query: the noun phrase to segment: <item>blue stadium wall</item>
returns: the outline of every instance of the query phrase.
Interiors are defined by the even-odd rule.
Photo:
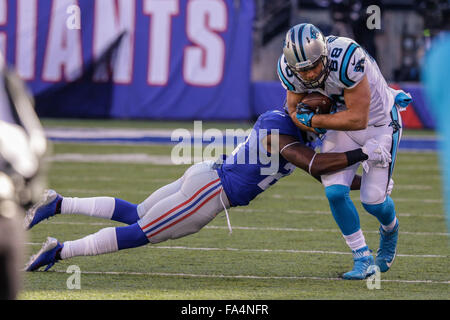
[[[22,79],[26,81],[35,98],[38,114],[43,117],[107,118],[183,120],[250,120],[267,110],[281,108],[286,94],[278,82],[251,82],[252,24],[255,10],[253,1],[216,0],[0,0],[0,50]],[[422,95],[421,85],[399,84],[404,89],[412,93],[415,102],[405,115],[405,126],[415,128],[435,128]]]

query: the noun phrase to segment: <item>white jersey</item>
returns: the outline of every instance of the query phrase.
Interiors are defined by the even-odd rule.
[[[313,89],[307,89],[293,72],[288,67],[283,53],[278,62],[277,72],[283,86],[287,90],[297,93],[302,93],[319,92],[333,99],[338,107],[338,112],[345,109],[344,94],[344,89],[349,89],[355,87],[363,78],[366,74],[370,86],[371,96],[368,126],[374,125],[383,124],[390,120],[390,112],[394,103],[394,97],[383,76],[380,71],[376,61],[362,48],[354,40],[344,37],[328,36],[326,39],[328,51],[328,57],[330,61],[330,73],[325,82],[324,87]]]

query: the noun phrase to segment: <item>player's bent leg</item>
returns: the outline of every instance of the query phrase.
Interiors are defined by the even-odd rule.
[[[137,223],[132,224],[132,225],[120,227],[110,227],[102,229],[96,233],[87,236],[81,239],[63,242],[63,248],[61,252],[61,259],[66,259],[77,256],[89,256],[98,255],[115,252],[119,250],[128,249],[142,246],[148,243],[147,239]]]
[[[361,201],[363,206],[367,212],[376,217],[380,224],[379,233],[380,231],[380,240],[375,261],[381,272],[385,272],[389,270],[393,263],[396,256],[399,230],[399,223],[396,215],[394,202],[391,197],[387,194],[388,185],[392,171],[392,167],[386,168],[370,167],[368,172],[363,174],[361,185]]]
[[[24,229],[30,229],[43,220],[48,219],[56,214],[78,214],[106,219],[124,223],[130,225],[138,221],[155,203],[180,189],[182,178],[159,189],[151,195],[142,203],[137,205],[118,198],[110,197],[93,197],[87,198],[67,197],[63,197],[53,190],[46,190],[42,198],[37,204],[27,211],[24,221]]]
[[[115,252],[120,250],[134,248],[148,244],[148,240],[138,224],[136,223],[131,225],[122,227],[110,227],[102,229],[96,233],[92,234],[80,239],[61,243],[57,239],[49,237],[39,252],[35,255],[31,257],[25,268],[26,271],[34,271],[43,266],[47,266],[45,270],[46,271],[60,260],[63,260],[78,256],[92,256]]]
[[[330,207],[334,218],[340,229],[347,244],[352,251],[354,265],[352,270],[343,274],[343,279],[354,280],[361,280],[374,273],[371,267],[374,263],[374,261],[370,250],[366,244],[364,236],[360,227],[360,223],[358,213],[349,195],[350,187],[343,185],[332,185],[325,188],[325,192],[330,204]]]
[[[393,263],[396,256],[399,230],[399,223],[396,217],[394,203],[392,199],[388,195],[382,204],[363,204],[364,208],[371,214],[375,216],[381,223],[379,230],[380,234],[380,240],[375,263],[379,267],[381,272],[385,272],[389,270]]]
[[[67,214],[78,214],[106,219],[129,224],[135,223],[139,218],[137,211],[137,205],[118,198],[110,197],[95,197],[87,198],[67,197],[63,197],[61,205],[61,211],[56,213]]]
[[[350,189],[348,186],[342,185],[332,185],[325,188],[325,193],[329,203],[331,211],[336,222],[344,235],[348,235],[353,233],[360,229],[360,223],[358,213],[349,195]]]
[[[229,207],[229,202],[222,188],[221,183],[216,171],[211,169],[211,165],[199,164],[193,166],[186,172],[182,187],[179,191],[155,204],[145,216],[138,222],[144,232],[151,243],[157,243],[171,239],[176,239],[197,232],[218,215],[225,207]]]
[[[184,176],[177,180],[167,185],[160,188],[154,192],[149,196],[142,202],[137,206],[137,211],[140,219],[146,215],[147,213],[155,204],[180,190],[183,182]]]
[[[353,269],[342,276],[345,279],[363,279],[371,274],[370,267],[373,263],[373,258],[369,249],[366,244],[364,236],[360,227],[359,215],[349,195],[350,187],[349,187],[360,164],[356,164],[343,170],[330,174],[321,176],[323,185],[325,186],[325,192],[328,199],[333,216],[340,229],[347,244],[352,252],[354,264]],[[361,147],[356,141],[365,135],[364,131],[353,132],[354,138],[348,132],[338,131],[329,131],[322,146],[322,152],[341,152]]]

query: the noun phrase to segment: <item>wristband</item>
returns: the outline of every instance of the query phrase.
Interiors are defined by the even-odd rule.
[[[368,160],[368,155],[363,152],[361,147],[357,149],[345,152],[346,158],[347,156],[348,166],[349,166],[361,161]]]

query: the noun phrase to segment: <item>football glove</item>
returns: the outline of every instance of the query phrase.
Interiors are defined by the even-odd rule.
[[[304,124],[306,126],[311,127],[311,120],[315,113],[311,109],[308,105],[301,102],[300,101],[297,105],[297,112],[296,116],[300,123]]]
[[[369,170],[370,166],[379,167],[383,168],[388,166],[391,161],[391,154],[375,139],[373,138],[368,140],[362,148],[362,150],[369,158],[362,163],[364,171],[367,173]]]
[[[296,117],[299,121],[301,123],[308,127],[311,127],[311,120],[312,118],[315,114],[307,104],[300,102],[297,105],[297,112]],[[321,128],[313,128],[316,133],[320,135],[321,134],[325,134],[328,130]]]
[[[392,192],[394,185],[394,180],[391,178],[389,182],[389,184],[387,190],[387,195],[389,195],[390,196]]]

